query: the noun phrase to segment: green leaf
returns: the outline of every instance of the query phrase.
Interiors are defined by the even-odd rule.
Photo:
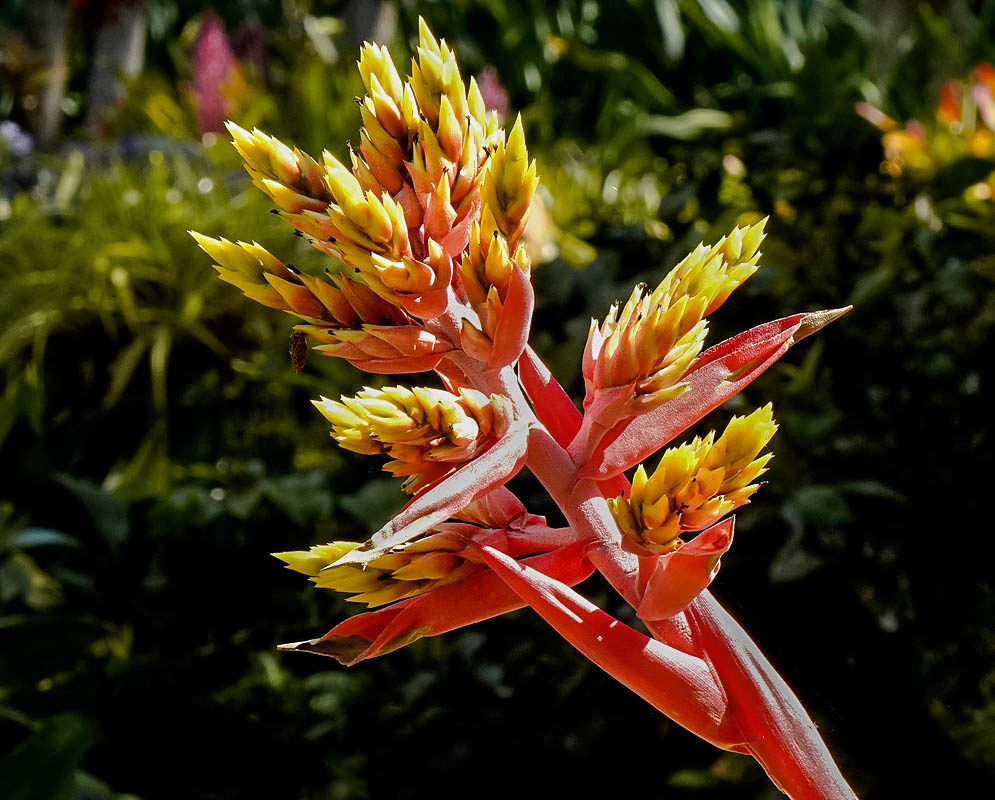
[[[370,481],[353,494],[345,495],[338,498],[339,505],[357,520],[361,522],[371,530],[377,530],[388,521],[404,502],[404,496],[396,480],[385,478],[378,478]]]
[[[852,514],[840,488],[832,485],[812,485],[802,487],[795,492],[791,499],[789,504],[799,512],[803,521],[829,525],[846,523],[852,521]]]
[[[690,141],[698,138],[706,132],[723,131],[730,129],[733,123],[733,117],[728,113],[715,109],[697,108],[673,116],[651,115],[637,119],[634,124],[635,130],[644,135],[659,135],[683,141]]]
[[[28,549],[36,547],[56,546],[79,547],[79,541],[74,537],[61,531],[48,528],[32,527],[11,534],[6,537],[6,546],[13,548]]]
[[[130,461],[118,463],[110,472],[104,482],[104,489],[129,500],[136,500],[162,496],[166,491],[170,482],[168,451],[168,440],[165,420],[161,419],[153,424],[138,451]]]
[[[127,537],[130,529],[129,514],[129,505],[127,501],[111,493],[102,487],[89,481],[62,473],[55,476],[56,481],[71,492],[86,508],[97,531],[108,543],[114,545],[123,542]]]
[[[144,338],[138,338],[133,341],[123,350],[118,355],[110,368],[111,382],[102,404],[105,409],[110,409],[117,403],[130,381],[132,376],[148,346],[148,341]]]
[[[296,524],[303,525],[317,518],[330,516],[332,509],[332,497],[329,485],[328,472],[323,469],[316,469],[300,474],[295,474],[266,479],[260,482],[260,487],[265,495],[285,513]]]
[[[0,787],[4,787],[4,800],[75,800],[76,773],[83,756],[93,742],[92,730],[77,714],[66,713],[48,719],[23,742],[0,759]]]

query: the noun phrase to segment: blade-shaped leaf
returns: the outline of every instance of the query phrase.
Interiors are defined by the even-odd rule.
[[[532,404],[538,419],[547,429],[559,445],[566,448],[580,429],[582,422],[582,415],[558,381],[531,347],[527,345],[518,363],[520,380],[527,396]]]
[[[480,572],[456,583],[437,588],[425,594],[401,601],[381,609],[357,615],[339,624],[322,637],[304,642],[282,645],[279,649],[309,652],[330,656],[348,667],[365,659],[388,653],[425,636],[434,636],[521,608],[526,604],[494,572]],[[585,543],[577,543],[525,560],[533,569],[567,585],[573,586],[593,574],[594,567],[584,556]]]
[[[710,742],[724,748],[736,747],[740,742],[738,730],[727,720],[725,699],[707,664],[702,660],[644,635],[618,621],[565,585],[491,548],[482,548],[484,560],[509,586],[569,642],[592,661],[674,721]]]
[[[842,310],[795,315],[763,324],[729,339],[707,350],[683,380],[690,384],[689,390],[670,401],[642,415],[619,424],[603,438],[590,461],[583,468],[580,475],[602,480],[612,477],[639,463],[667,444],[678,434],[748,385],[785,353],[791,345],[846,312]]]

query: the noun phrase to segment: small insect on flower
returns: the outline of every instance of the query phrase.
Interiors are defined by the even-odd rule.
[[[301,331],[296,330],[291,333],[289,344],[289,351],[291,363],[296,373],[300,373],[304,368],[306,364],[308,355],[307,335]]]

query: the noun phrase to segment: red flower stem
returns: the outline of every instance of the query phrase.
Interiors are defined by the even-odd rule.
[[[711,671],[718,691],[729,700],[727,724],[735,724],[742,732],[742,746],[728,740],[717,744],[733,751],[751,754],[758,760],[776,785],[795,800],[857,800],[800,702],[752,640],[706,590],[684,612],[673,618],[648,625],[657,640],[706,663]],[[621,548],[621,534],[596,481],[576,477],[580,467],[537,419],[511,368],[485,372],[463,354],[454,354],[449,357],[479,390],[501,394],[511,401],[516,419],[529,423],[526,464],[557,503],[578,540],[590,542],[589,559],[631,606],[639,607],[639,559]]]
[[[745,744],[744,750],[757,759],[777,786],[794,800],[856,800],[857,796],[847,783],[809,716],[798,699],[745,631],[706,589],[684,611],[693,639],[698,642],[705,659],[720,677],[729,701],[729,711],[743,733]]]
[[[588,540],[593,544],[588,556],[610,583],[629,604],[637,608],[640,599],[637,592],[638,559],[620,548],[621,535],[601,490],[595,481],[588,479],[576,480],[578,466],[536,417],[511,367],[485,372],[464,354],[451,354],[448,358],[473,381],[479,391],[501,394],[509,399],[515,411],[515,419],[529,423],[529,439],[526,464],[557,504],[564,515],[577,540]]]

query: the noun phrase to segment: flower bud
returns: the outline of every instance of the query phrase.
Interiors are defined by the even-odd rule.
[[[764,472],[772,454],[756,457],[777,429],[772,416],[772,408],[769,404],[746,417],[733,417],[722,436],[715,440],[714,432],[685,444],[665,450],[653,474],[648,475],[644,466],[640,464],[633,477],[629,497],[621,496],[607,501],[623,534],[623,546],[639,554],[663,554],[683,545],[682,532],[705,530],[736,508],[749,502],[749,498],[760,486],[754,482]]]

